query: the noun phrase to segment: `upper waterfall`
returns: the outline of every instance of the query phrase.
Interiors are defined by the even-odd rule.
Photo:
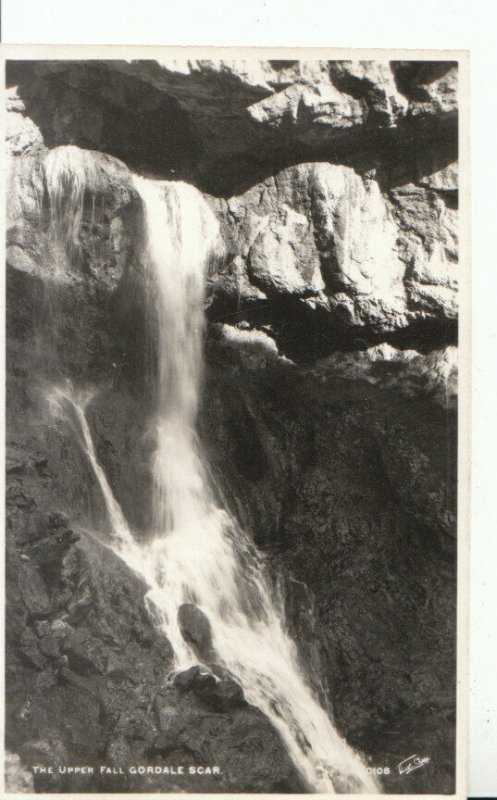
[[[205,457],[196,433],[196,419],[202,382],[204,319],[203,301],[207,266],[219,236],[217,220],[201,193],[189,185],[134,177],[134,185],[142,203],[144,218],[143,264],[147,286],[147,317],[155,344],[154,384],[156,388],[154,420],[155,448],[152,467],[153,487],[152,529],[147,543],[135,541],[113,496],[95,452],[81,397],[69,387],[52,389],[56,411],[65,413],[96,475],[116,537],[111,546],[148,585],[148,606],[157,624],[164,630],[173,648],[177,670],[198,662],[198,656],[183,636],[177,614],[184,603],[195,604],[208,619],[212,632],[212,649],[216,662],[242,686],[246,699],[264,712],[280,735],[310,792],[378,792],[378,788],[366,765],[341,736],[311,690],[262,561],[248,535],[226,509],[219,507],[209,477]],[[74,208],[80,203],[87,174],[86,161],[72,160],[50,170],[51,197],[57,202],[67,183],[67,168],[82,170],[69,193]],[[64,218],[56,204],[54,212],[59,226]],[[71,224],[66,234],[73,243],[76,237]]]
[[[155,485],[153,519],[157,533],[188,526],[195,509],[204,502],[205,481],[202,466],[197,453],[195,425],[202,374],[202,351],[205,320],[203,309],[206,264],[219,238],[218,225],[213,213],[198,191],[191,186],[181,182],[161,182],[135,177],[134,184],[143,201],[145,212],[145,246],[143,256],[146,270],[149,318],[156,320],[156,330],[151,332],[154,337],[157,356],[156,438],[157,442],[154,470]]]
[[[214,649],[218,661],[242,684],[246,697],[269,716],[282,735],[295,762],[309,785],[320,791],[350,790],[376,791],[376,786],[359,758],[338,735],[304,679],[294,644],[287,634],[282,612],[275,604],[262,562],[244,532],[227,511],[216,506],[206,473],[203,455],[194,430],[202,370],[203,298],[206,262],[218,235],[216,219],[198,191],[184,184],[134,180],[144,206],[147,238],[145,254],[152,291],[148,296],[158,319],[158,396],[157,445],[154,462],[155,499],[154,504],[155,539],[150,547],[154,553],[155,583],[160,570],[161,596],[157,603],[166,614],[170,627],[176,627],[178,610],[184,602],[194,602],[205,613],[212,627]],[[187,665],[178,651],[178,666]]]
[[[50,219],[50,230],[54,236],[65,243],[71,256],[77,254],[79,247],[79,236],[83,218],[85,195],[89,194],[94,201],[98,185],[99,177],[98,168],[94,153],[72,145],[68,145],[55,148],[48,153],[44,163],[45,182],[49,201]]]

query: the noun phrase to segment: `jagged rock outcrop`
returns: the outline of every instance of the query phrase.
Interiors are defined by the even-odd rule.
[[[45,62],[8,65],[10,85],[18,84],[29,116],[42,131],[48,145],[73,144],[114,154],[135,168],[144,168],[167,177],[186,178],[208,192],[230,196],[289,165],[315,159],[379,169],[384,179],[419,172],[419,163],[433,157],[441,168],[457,158],[457,65],[446,62],[424,62],[419,66],[403,62],[343,61],[215,61],[190,59],[165,61]]]
[[[426,176],[424,185],[406,185],[384,195],[373,173],[359,174],[350,168],[322,162],[291,167],[240,196],[229,199],[222,209],[227,228],[226,237],[232,244],[231,257],[221,273],[216,288],[221,306],[229,298],[233,309],[249,306],[254,318],[260,305],[275,299],[303,307],[299,313],[315,316],[336,331],[350,330],[371,335],[398,331],[418,321],[434,320],[447,325],[457,317],[457,214],[447,203],[443,189],[439,192],[430,187],[444,186],[444,174]]]
[[[168,778],[167,791],[295,792],[303,789],[279,739],[261,713],[246,704],[238,686],[216,671],[207,624],[191,608],[182,611],[183,629],[213,673],[197,681],[203,670],[164,686],[171,663],[171,648],[153,625],[144,600],[146,588],[98,540],[106,535],[104,510],[93,477],[73,435],[46,413],[46,382],[67,378],[95,393],[86,411],[99,459],[136,535],[145,537],[150,524],[151,394],[146,368],[151,346],[145,334],[142,211],[130,179],[133,168],[164,178],[189,180],[205,192],[220,221],[226,250],[208,274],[205,389],[199,419],[201,437],[224,497],[262,550],[286,599],[288,618],[317,693],[331,708],[341,734],[375,763],[394,765],[411,752],[422,750],[431,756],[431,766],[402,779],[393,770],[386,789],[397,792],[452,791],[454,690],[455,428],[457,301],[457,69],[442,62],[186,62],[182,64],[107,61],[10,64],[8,145],[11,158],[8,211],[8,600],[8,745],[24,765],[81,759],[118,765],[207,762],[228,764],[221,777]],[[140,776],[37,779],[37,791],[164,791],[164,777]],[[72,234],[61,238],[56,197],[49,203],[52,170],[71,169],[71,159],[92,192],[67,182]],[[54,146],[69,145],[65,158],[54,159]]]
[[[428,63],[416,71],[402,62],[339,62],[238,64],[227,62],[164,63],[114,62],[75,64],[60,62],[11,68],[21,87],[9,95],[9,141],[12,152],[25,155],[23,169],[38,170],[43,134],[46,144],[79,144],[123,156],[131,168],[137,164],[127,151],[114,147],[104,138],[104,120],[110,108],[122,115],[135,114],[137,126],[145,109],[162,102],[178,104],[204,155],[192,154],[192,164],[186,169],[168,147],[168,132],[181,128],[173,114],[168,125],[161,124],[161,150],[176,166],[164,167],[161,154],[147,168],[169,179],[186,178],[211,191],[199,174],[203,158],[209,161],[208,175],[216,174],[218,157],[224,167],[229,157],[252,164],[251,188],[240,194],[233,180],[229,199],[215,204],[224,226],[228,249],[222,270],[213,280],[212,320],[250,308],[249,318],[263,317],[266,304],[275,305],[287,339],[301,340],[304,327],[317,331],[307,358],[325,336],[331,343],[346,329],[374,344],[375,337],[434,322],[441,345],[454,340],[457,311],[457,175],[456,168],[457,68],[449,63]],[[119,280],[133,234],[132,219],[126,209],[134,193],[124,165],[103,156],[87,159],[88,178],[95,183],[95,194],[115,203],[109,230],[103,237],[101,226],[82,233],[81,250],[106,241],[100,280]],[[15,174],[12,195],[32,197],[31,205],[38,205],[44,189],[33,179]],[[24,269],[29,269],[29,248],[14,234],[8,254]],[[294,158],[274,155],[299,146],[298,165],[281,170],[277,166]],[[88,133],[95,115],[83,112],[87,103],[94,103],[102,120],[95,134]],[[265,157],[271,159],[271,175],[261,183],[259,165]],[[125,139],[134,146],[143,142],[145,134],[137,131]],[[346,137],[336,152],[324,153],[318,147],[334,147],[345,131]],[[191,152],[187,140],[177,144],[182,155]],[[358,149],[354,136],[357,132],[366,137]],[[391,141],[374,138],[379,134],[393,137]],[[32,164],[27,155],[39,154]],[[294,342],[280,342],[291,349]]]

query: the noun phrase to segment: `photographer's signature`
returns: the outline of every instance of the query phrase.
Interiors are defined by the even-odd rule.
[[[407,775],[419,768],[424,766],[432,760],[427,756],[421,757],[415,754],[405,759],[398,764],[397,767],[400,775]]]

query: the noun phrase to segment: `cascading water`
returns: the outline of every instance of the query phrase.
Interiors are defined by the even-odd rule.
[[[79,249],[79,235],[83,218],[84,203],[85,195],[89,194],[93,202],[92,216],[96,215],[94,200],[99,179],[99,172],[93,152],[71,145],[53,149],[47,156],[44,167],[45,179],[50,211],[50,232],[66,245],[71,256],[76,255]]]
[[[53,385],[48,392],[48,399],[52,416],[66,420],[69,424],[81,448],[86,455],[95,477],[100,487],[111,526],[113,538],[111,544],[116,551],[126,551],[134,546],[134,541],[127,522],[107,480],[105,473],[97,458],[90,430],[84,410],[91,400],[93,395],[90,391],[77,393],[69,380],[59,385]]]
[[[147,603],[157,625],[164,630],[172,646],[178,671],[199,662],[198,656],[182,636],[177,611],[185,603],[194,603],[210,621],[215,659],[243,688],[247,700],[265,713],[280,734],[295,764],[311,792],[378,792],[377,785],[359,756],[341,738],[306,682],[293,641],[286,632],[283,614],[275,601],[262,561],[248,537],[227,511],[217,507],[195,428],[202,370],[203,302],[206,263],[218,236],[216,220],[199,192],[184,183],[167,183],[135,177],[134,184],[143,204],[146,236],[144,259],[149,281],[149,317],[157,322],[157,383],[156,448],[153,466],[154,487],[153,532],[146,544],[135,541],[98,462],[85,414],[85,402],[68,384],[52,387],[51,398],[54,409],[68,418],[100,484],[114,536],[109,544],[149,586]]]

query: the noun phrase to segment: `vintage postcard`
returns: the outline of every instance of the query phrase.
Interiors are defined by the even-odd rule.
[[[468,367],[468,56],[461,52],[6,46],[3,174],[6,266],[5,787],[7,794],[106,796],[142,794],[466,796],[466,640]]]

